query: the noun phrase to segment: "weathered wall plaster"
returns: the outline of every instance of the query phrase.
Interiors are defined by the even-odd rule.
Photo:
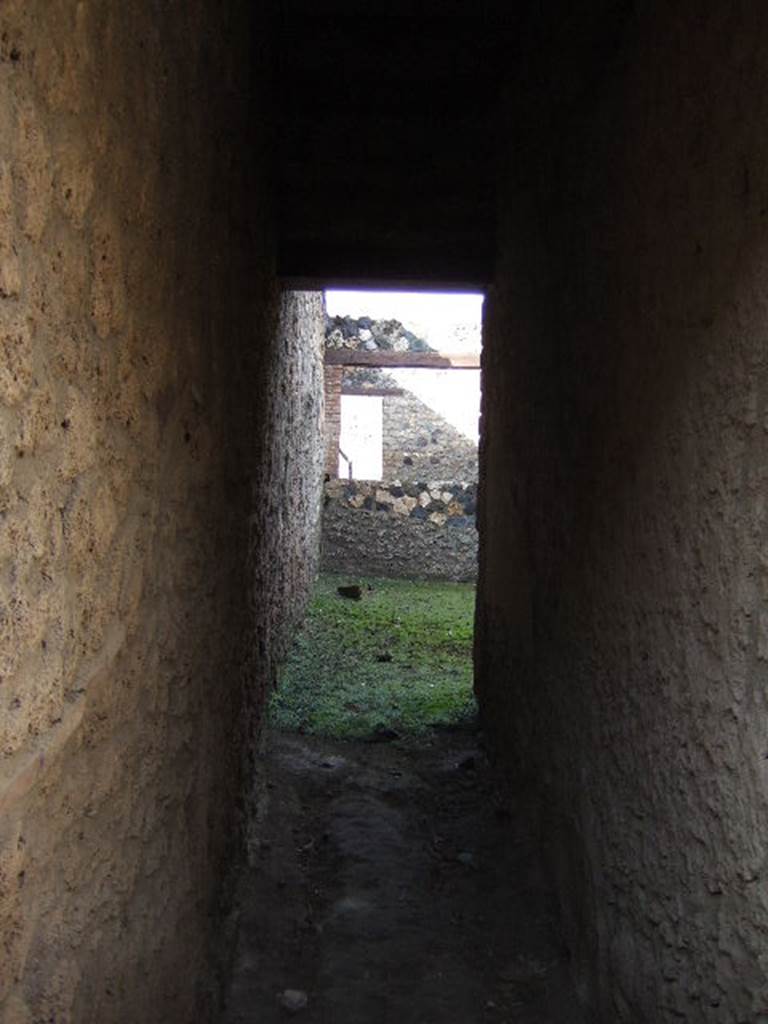
[[[549,160],[528,176],[523,157],[511,164],[501,227],[502,256],[487,307],[479,612],[477,685],[485,723],[500,757],[526,773],[542,791],[545,833],[560,886],[577,973],[601,1020],[651,1024],[676,1021],[734,1024],[768,1019],[768,875],[768,633],[766,570],[768,451],[768,128],[768,11],[756,4],[684,4],[645,7],[630,21],[632,44],[612,51],[607,80],[584,90],[551,130],[562,132]],[[510,114],[509,135],[522,147]]]
[[[300,296],[284,300],[280,333],[258,144],[248,162],[232,150],[263,117],[258,90],[262,33],[243,16],[248,5],[71,3],[64,0],[6,0],[0,14],[0,299],[0,992],[0,1021],[7,1024],[207,1020],[211,1009],[209,937],[220,905],[222,877],[239,841],[247,736],[257,728],[258,708],[281,643],[275,635],[282,609],[300,604],[310,565],[302,560],[318,512],[310,439],[319,426],[320,330],[300,365],[292,320],[320,299]],[[297,451],[304,463],[299,478],[284,470]]]

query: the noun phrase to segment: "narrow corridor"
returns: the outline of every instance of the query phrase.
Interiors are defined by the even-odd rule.
[[[544,882],[529,810],[521,794],[503,795],[471,732],[446,730],[427,740],[391,744],[335,741],[274,732],[267,757],[268,784],[261,843],[240,894],[238,951],[229,993],[226,1024],[281,1022],[296,1013],[305,1024],[501,1024],[505,1022],[579,1024],[558,931],[552,893]]]
[[[768,1003],[768,2],[499,0],[231,1],[4,0],[0,5],[0,999],[1,1024],[221,1024],[223,957],[230,963],[228,1024],[284,1019],[286,998],[306,1024],[488,1024],[574,1021],[573,981],[595,1024],[767,1024]],[[259,750],[271,699],[317,572],[327,450],[323,289],[468,290],[485,294],[477,492],[413,494],[350,492],[350,508],[416,500],[422,519],[479,536],[472,692],[489,758],[506,777],[526,779],[525,797],[499,796],[469,733],[443,733],[426,745],[331,743],[273,734],[269,771]],[[379,681],[398,668],[396,651],[374,647],[368,662]],[[251,840],[259,845],[236,907],[230,897]],[[407,458],[431,457],[431,434]],[[253,787],[254,761],[274,788]]]

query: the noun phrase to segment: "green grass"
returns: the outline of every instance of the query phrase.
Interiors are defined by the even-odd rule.
[[[452,726],[472,718],[475,708],[472,693],[472,644],[474,592],[473,585],[335,576],[325,575],[317,581],[304,628],[297,636],[271,703],[271,719],[278,728],[342,738],[364,737],[381,728],[391,728],[401,735],[421,735],[431,727]],[[338,585],[358,583],[364,591],[359,602],[337,595]]]

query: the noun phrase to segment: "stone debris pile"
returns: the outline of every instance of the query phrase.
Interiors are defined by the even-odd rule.
[[[331,349],[344,349],[368,351],[421,352],[434,351],[425,341],[406,328],[398,320],[376,320],[365,316],[358,318],[337,316],[331,317],[326,315],[326,348]]]

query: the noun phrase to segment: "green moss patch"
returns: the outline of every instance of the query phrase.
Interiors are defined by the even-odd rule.
[[[366,737],[390,728],[400,735],[418,735],[433,727],[449,727],[472,719],[475,708],[472,692],[472,640],[474,605],[473,585],[365,578],[353,578],[324,575],[317,582],[305,625],[296,639],[271,702],[271,720],[279,728],[336,737]],[[358,601],[338,595],[338,586],[358,584],[363,595]]]

